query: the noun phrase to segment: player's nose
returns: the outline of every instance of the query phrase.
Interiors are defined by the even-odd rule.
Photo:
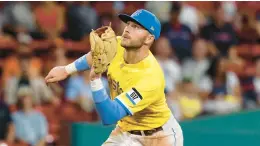
[[[130,34],[129,24],[128,26],[127,24],[124,30],[124,33]]]

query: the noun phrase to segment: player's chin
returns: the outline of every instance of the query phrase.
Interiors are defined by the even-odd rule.
[[[123,47],[129,47],[129,43],[130,44],[128,40],[122,40],[121,45]]]

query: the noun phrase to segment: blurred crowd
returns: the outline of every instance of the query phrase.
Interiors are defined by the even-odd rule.
[[[154,13],[160,19],[162,26],[161,38],[156,41],[151,50],[158,60],[164,72],[166,85],[165,90],[167,102],[177,120],[181,121],[207,115],[223,114],[258,108],[260,103],[260,8],[256,2],[147,2],[49,2],[0,2],[0,141],[19,146],[28,145],[36,146],[53,145],[65,145],[69,140],[69,123],[74,122],[97,122],[99,119],[93,104],[89,82],[89,72],[80,72],[62,82],[46,85],[43,79],[51,68],[58,65],[66,65],[89,51],[88,33],[92,30],[112,22],[112,26],[118,36],[123,32],[124,24],[116,17],[119,12],[130,14],[140,8],[144,8]],[[109,91],[106,77],[104,76],[103,81]]]

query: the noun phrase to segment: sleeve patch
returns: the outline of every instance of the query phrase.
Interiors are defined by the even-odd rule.
[[[135,105],[141,101],[142,99],[142,97],[138,91],[134,88],[131,89],[131,90],[126,93],[126,95],[133,104]]]

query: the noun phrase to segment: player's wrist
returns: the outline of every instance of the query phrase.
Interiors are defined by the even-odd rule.
[[[73,62],[65,66],[65,69],[68,74],[72,74],[76,72],[81,71],[89,70],[90,68],[90,67],[87,60],[86,55],[83,56],[79,58]]]
[[[101,78],[97,78],[97,79],[90,81],[91,91],[92,91],[93,101],[96,103],[100,103],[104,101],[109,98],[108,94],[107,94],[103,84]]]
[[[98,91],[104,88],[104,86],[100,77],[95,77],[97,78],[92,78],[90,82],[91,88],[91,89],[93,92]]]
[[[77,69],[74,62],[69,64],[64,67],[67,74],[69,74],[69,75],[74,73],[77,72]]]

